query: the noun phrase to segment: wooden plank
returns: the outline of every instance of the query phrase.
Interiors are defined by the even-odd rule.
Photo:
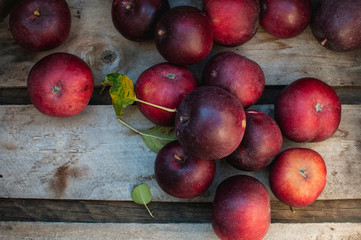
[[[26,88],[0,88],[0,105],[24,105],[31,104]],[[361,87],[342,87],[338,86],[334,88],[339,97],[342,104],[351,105],[361,104]],[[257,105],[266,104],[274,104],[278,96],[282,90],[286,86],[276,85],[266,85],[263,94],[257,102]],[[111,99],[107,90],[101,92],[102,87],[95,87],[91,98],[89,104],[92,105],[111,105]]]
[[[210,223],[212,216],[212,202],[152,202],[148,204],[151,211],[155,218],[151,218],[144,206],[128,201],[75,200],[28,199],[0,199],[0,221],[17,221],[70,222],[107,223]],[[361,199],[352,200],[318,200],[309,206],[301,208],[295,208],[293,213],[288,206],[278,201],[271,201],[271,207],[272,223],[311,223],[334,222],[346,222],[361,223]]]
[[[14,41],[8,29],[8,17],[0,23],[0,87],[25,87],[27,75],[33,65],[41,58],[51,53],[61,51],[76,54],[87,62],[94,72],[96,85],[100,85],[106,74],[112,72],[119,72],[127,74],[134,82],[143,70],[157,63],[165,61],[157,51],[153,41],[137,43],[126,40],[117,32],[112,23],[110,11],[112,0],[101,1],[93,0],[68,0],[72,15],[72,26],[70,36],[62,46],[50,51],[35,53],[28,52],[20,48]],[[242,46],[230,48],[222,47],[216,44],[209,56],[200,63],[189,66],[200,80],[204,64],[215,53],[226,50],[231,50],[247,57],[259,63],[265,73],[267,85],[285,85],[301,77],[310,76],[319,78],[334,86],[361,86],[359,79],[361,72],[361,49],[346,53],[338,53],[327,50],[316,41],[309,27],[301,35],[290,39],[277,39],[266,33],[260,28],[255,37]],[[170,0],[171,7],[182,5],[189,5],[201,8],[201,0],[194,1],[188,0]]]
[[[130,200],[130,191],[135,184],[146,182],[150,185],[154,201],[164,201],[177,202],[181,201],[210,202],[213,198],[217,185],[228,176],[245,173],[232,167],[224,161],[218,159],[216,177],[208,190],[201,196],[191,200],[184,200],[171,197],[164,193],[158,186],[154,178],[153,167],[156,154],[150,151],[144,144],[140,136],[134,133],[116,121],[112,106],[88,106],[84,112],[74,117],[65,119],[49,117],[40,113],[31,105],[22,106],[12,105],[1,105],[0,110],[0,176],[0,197],[7,198],[83,199],[114,200]],[[359,174],[361,170],[361,145],[360,137],[361,105],[343,105],[341,126],[332,138],[319,143],[294,143],[285,139],[283,149],[294,147],[308,147],[317,151],[324,157],[328,169],[327,184],[319,199],[361,199],[361,179]],[[136,106],[130,106],[126,111],[124,120],[138,129],[147,129],[154,126],[140,114]],[[253,173],[246,173],[254,176],[264,183],[269,190],[268,179],[269,168]],[[263,111],[272,115],[273,105],[257,105],[252,108]],[[271,193],[271,200],[275,198]]]
[[[0,222],[0,238],[9,240],[22,239],[76,239],[80,240],[85,239],[106,239],[141,240],[145,239],[150,240],[154,240],[165,239],[169,240],[190,239],[205,239],[214,240],[218,239],[214,232],[210,224],[109,224],[101,224],[79,223],[75,224],[63,223]],[[361,237],[361,223],[321,223],[319,224],[271,224],[268,233],[263,240],[302,240],[306,239],[313,240],[359,240]]]

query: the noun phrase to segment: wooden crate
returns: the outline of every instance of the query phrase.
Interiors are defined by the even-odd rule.
[[[332,52],[322,47],[314,38],[309,28],[295,38],[282,40],[274,38],[260,29],[252,40],[239,47],[227,48],[215,45],[209,57],[200,63],[188,67],[200,79],[204,63],[214,54],[221,51],[230,50],[254,60],[263,68],[266,78],[266,89],[258,103],[251,107],[273,115],[273,104],[278,94],[286,85],[299,78],[309,76],[321,79],[334,87],[342,102],[342,119],[339,129],[332,138],[319,143],[295,143],[285,139],[283,149],[294,147],[309,147],[319,152],[325,159],[328,171],[326,187],[317,201],[308,207],[297,209],[293,214],[287,206],[279,202],[270,191],[268,183],[268,169],[253,173],[245,173],[235,169],[222,160],[217,161],[217,170],[215,179],[208,191],[201,196],[191,200],[184,200],[170,197],[159,188],[154,178],[153,167],[156,154],[149,150],[139,136],[117,122],[108,93],[100,94],[100,83],[108,72],[120,72],[126,74],[135,82],[140,73],[154,64],[165,61],[158,53],[153,42],[135,43],[124,39],[113,27],[110,14],[112,1],[80,0],[67,0],[72,12],[72,29],[67,41],[55,50],[38,53],[30,53],[20,48],[14,41],[8,29],[7,17],[0,24],[0,239],[46,238],[77,239],[217,239],[211,227],[211,205],[217,185],[226,177],[238,174],[250,174],[263,182],[270,192],[272,212],[272,224],[265,239],[361,239],[361,50],[345,53]],[[30,103],[26,89],[26,78],[31,67],[44,56],[59,51],[76,54],[88,63],[94,72],[96,86],[89,106],[80,114],[70,118],[62,119],[46,116],[38,112]],[[149,205],[156,218],[151,218],[144,207],[131,202],[130,192],[134,184],[145,182],[152,188],[153,200]],[[141,115],[136,106],[129,106],[123,119],[138,129],[148,129],[154,125]],[[182,5],[201,7],[201,0],[170,0],[171,7]]]

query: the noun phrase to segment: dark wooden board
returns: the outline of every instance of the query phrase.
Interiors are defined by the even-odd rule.
[[[0,201],[0,221],[32,221],[55,222],[76,222],[99,223],[207,223],[211,222],[212,210],[212,203],[196,202],[189,203],[181,202],[176,203],[164,202],[150,202],[148,206],[156,218],[151,218],[144,206],[136,204],[130,201],[108,201],[86,200],[63,200],[41,199],[6,199],[2,198]],[[278,201],[271,201],[272,223],[311,223],[334,222],[344,222],[361,223],[361,199],[355,199],[353,200],[319,200],[306,207],[300,208],[295,208],[293,213],[290,209],[290,207]]]

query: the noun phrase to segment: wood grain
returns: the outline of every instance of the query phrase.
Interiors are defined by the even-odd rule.
[[[146,182],[150,185],[154,201],[182,202],[180,201],[207,202],[212,200],[217,186],[224,178],[238,174],[250,174],[262,181],[269,190],[268,181],[269,168],[253,173],[247,173],[237,170],[222,160],[218,160],[216,176],[210,188],[200,197],[190,200],[184,200],[170,197],[161,190],[154,179],[153,166],[156,154],[147,149],[141,137],[117,122],[111,105],[88,106],[82,114],[69,118],[57,118],[46,116],[40,113],[31,105],[0,105],[0,158],[1,162],[0,169],[0,197],[9,198],[81,199],[116,200],[130,200],[130,191],[135,184]],[[294,147],[307,147],[318,151],[325,160],[328,171],[326,188],[318,199],[361,199],[361,179],[359,174],[361,170],[361,148],[360,144],[361,118],[361,105],[343,105],[341,125],[334,136],[325,141],[317,143],[294,143],[288,140],[284,141],[283,149]],[[136,106],[130,106],[126,111],[124,120],[138,129],[147,129],[153,126],[150,122],[143,117]],[[257,109],[272,115],[273,105],[257,105],[252,108]],[[272,199],[276,198],[271,194]]]
[[[148,204],[151,211],[155,218],[151,218],[144,206],[127,201],[72,200],[30,199],[0,199],[0,221],[17,221],[70,222],[107,223],[210,223],[212,216],[212,202],[195,202],[189,203],[179,202],[175,203],[165,202],[152,202]],[[271,201],[271,205],[272,223],[303,223],[344,222],[361,223],[361,199],[355,200],[318,200],[309,206],[301,208],[295,208],[293,213],[288,206],[278,201]]]
[[[62,46],[50,51],[36,53],[28,52],[20,48],[14,41],[8,29],[8,17],[0,23],[0,87],[26,87],[26,78],[32,66],[43,57],[51,53],[60,51],[72,53],[80,57],[88,63],[94,72],[96,85],[99,85],[107,73],[118,72],[126,74],[135,82],[142,71],[157,63],[165,61],[157,51],[153,41],[138,43],[132,42],[122,37],[113,26],[111,18],[111,0],[100,1],[94,0],[68,0],[72,15],[72,26],[70,36]],[[327,50],[317,42],[308,27],[301,35],[291,39],[278,39],[271,36],[260,28],[255,37],[242,46],[230,48],[222,47],[215,44],[209,56],[201,62],[187,67],[193,71],[200,81],[203,67],[210,57],[221,51],[231,50],[247,57],[257,62],[264,70],[267,85],[286,85],[301,77],[312,76],[323,80],[333,86],[361,86],[359,79],[361,72],[361,49],[346,53],[338,53]],[[201,0],[192,1],[188,0],[170,0],[171,7],[182,5],[189,5],[201,8]]]
[[[112,223],[102,224],[80,223],[52,223],[14,222],[0,222],[0,238],[9,240],[26,239],[75,239],[79,240],[90,239],[105,239],[140,240],[146,239],[153,240],[165,239],[169,240],[190,239],[201,239],[214,240],[219,239],[214,233],[210,224],[116,224]],[[268,233],[263,240],[302,240],[306,239],[313,240],[359,240],[361,237],[361,223],[319,223],[317,224],[271,224]]]

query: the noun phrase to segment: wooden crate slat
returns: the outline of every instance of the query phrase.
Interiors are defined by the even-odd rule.
[[[140,224],[97,224],[81,223],[75,224],[59,223],[0,222],[0,238],[12,240],[15,239],[68,239],[109,239],[138,240],[142,239],[153,240],[165,239],[169,240],[188,239],[204,239],[215,240],[219,239],[215,234],[210,224],[148,224],[144,225]],[[327,240],[359,240],[361,237],[361,223],[320,223],[318,224],[271,224],[268,233],[263,240],[300,240],[309,239],[314,240],[318,239]]]
[[[165,61],[157,51],[154,42],[135,43],[127,40],[118,33],[112,23],[110,11],[112,0],[103,1],[91,0],[86,1],[68,0],[72,15],[72,26],[69,38],[63,45],[53,50],[37,53],[29,52],[20,48],[14,41],[8,28],[8,16],[0,24],[0,87],[25,87],[27,76],[32,66],[41,58],[51,53],[60,51],[76,54],[88,63],[94,72],[96,85],[99,85],[107,73],[120,72],[126,74],[135,82],[142,71],[155,64]],[[334,86],[361,86],[359,79],[361,71],[361,49],[346,53],[335,53],[324,48],[316,41],[309,27],[300,35],[290,39],[278,39],[271,36],[260,28],[254,38],[239,47],[227,48],[215,44],[213,49],[209,56],[200,63],[189,66],[200,80],[204,63],[214,54],[221,51],[231,50],[247,57],[259,63],[265,73],[267,85],[285,85],[301,77],[311,76],[319,78]],[[175,0],[170,2],[172,7],[183,5],[190,5],[201,8],[201,1]]]
[[[1,105],[0,110],[0,197],[9,198],[87,199],[120,200],[130,200],[130,191],[133,185],[143,182],[150,184],[154,201],[195,201],[208,202],[213,199],[216,186],[226,177],[244,173],[232,167],[224,161],[218,159],[216,177],[210,188],[201,196],[192,200],[184,200],[171,197],[164,193],[158,186],[154,178],[153,166],[156,154],[150,151],[143,142],[141,137],[117,122],[112,106],[88,106],[84,112],[71,118],[57,118],[46,116],[40,113],[31,105],[22,106],[14,105]],[[317,151],[324,157],[328,169],[327,184],[319,199],[361,199],[361,179],[359,174],[361,170],[361,149],[359,140],[361,113],[361,105],[342,105],[342,121],[339,129],[331,139],[318,143],[308,143],[300,144],[285,140],[283,149],[291,147],[308,147]],[[124,120],[138,129],[147,129],[153,126],[150,122],[143,117],[136,106],[130,106],[126,111]],[[268,187],[268,176],[269,168],[255,173],[246,173],[256,177]],[[257,105],[252,108],[257,109],[272,115],[273,105]],[[276,198],[271,194],[272,199]]]

